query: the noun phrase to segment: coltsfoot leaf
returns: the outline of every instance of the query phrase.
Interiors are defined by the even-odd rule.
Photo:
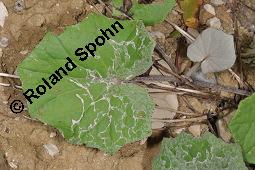
[[[182,133],[174,139],[164,138],[161,146],[161,150],[159,155],[154,159],[153,164],[153,170],[247,170],[243,161],[242,156],[241,149],[238,144],[228,144],[217,138],[210,133],[207,133],[202,136],[203,137],[195,138],[191,134]]]
[[[243,154],[246,161],[252,164],[255,164],[255,94],[253,94],[253,95],[245,99],[240,103],[236,112],[235,115],[230,122],[229,127],[233,136],[233,137],[238,144],[242,147]]]
[[[164,0],[164,2],[162,3],[143,4],[138,3],[138,0],[132,0],[133,4],[131,10],[130,8],[130,12],[133,18],[136,19],[141,20],[143,21],[145,25],[151,25],[162,22],[167,16],[169,12],[173,9],[176,4],[176,1],[174,0]],[[122,0],[112,0],[112,2],[116,8],[117,6],[119,9],[122,5]],[[117,11],[115,9],[114,14],[117,15],[122,14]]]
[[[117,21],[103,16],[94,14],[90,14],[87,18],[77,25],[70,26],[65,29],[64,33],[58,36],[48,33],[26,59],[19,65],[18,70],[24,91],[28,89],[33,89],[36,94],[38,85],[43,84],[42,78],[48,79],[59,67],[64,67],[67,62],[66,58],[69,57],[76,66],[72,71],[68,71],[68,75],[62,74],[62,78],[50,89],[45,85],[47,89],[45,94],[41,95],[38,99],[33,99],[33,104],[28,104],[30,116],[50,125],[58,129],[66,139],[75,144],[85,144],[90,147],[98,148],[111,154],[115,152],[125,144],[143,139],[151,134],[151,122],[150,118],[154,108],[154,105],[146,90],[136,85],[125,82],[147,71],[152,66],[152,58],[151,58],[155,43],[146,31],[141,21],[119,21],[124,28],[119,30],[113,37],[108,31],[109,40],[105,40],[104,46],[97,46],[94,58],[90,54],[85,61],[79,61],[80,57],[75,56],[75,51],[79,48],[83,48],[88,44],[94,42],[97,36],[102,36],[100,29],[105,30]],[[39,91],[43,90],[42,85]],[[94,49],[91,45],[89,49]]]

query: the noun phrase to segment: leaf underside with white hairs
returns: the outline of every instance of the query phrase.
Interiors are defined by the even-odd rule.
[[[48,33],[40,43],[24,61],[19,65],[18,70],[22,83],[23,89],[35,88],[42,83],[42,77],[47,78],[57,69],[65,65],[66,61],[66,57],[70,57],[77,66],[77,67],[65,76],[54,86],[32,104],[28,104],[30,116],[50,125],[58,129],[67,140],[75,144],[85,144],[89,147],[98,148],[108,153],[112,154],[125,144],[143,139],[147,137],[151,134],[151,122],[150,118],[154,108],[154,105],[146,90],[134,84],[128,83],[124,83],[123,80],[129,80],[137,76],[142,74],[150,68],[152,64],[152,58],[151,58],[155,43],[149,35],[141,21],[119,21],[124,28],[102,46],[98,46],[94,57],[89,57],[84,61],[80,61],[78,57],[74,55],[74,51],[78,48],[83,47],[87,44],[95,41],[95,38],[102,35],[99,29],[105,30],[117,21],[101,15],[90,14],[87,18],[78,24],[67,27],[62,34],[58,36]]]
[[[216,72],[222,71],[231,68],[235,62],[236,58],[233,36],[227,34],[222,31],[216,29],[210,28],[208,28],[200,34],[197,38],[194,43],[193,43],[189,46],[187,51],[187,55],[189,59],[195,62],[202,62],[201,64],[201,68],[203,73]]]
[[[247,170],[247,169],[243,160],[240,146],[237,144],[228,144],[216,137],[212,133],[206,132],[203,136],[195,138],[191,134],[183,133],[179,134],[176,138],[164,138],[161,145],[161,150],[158,156],[155,157],[153,161],[152,168],[154,170]]]

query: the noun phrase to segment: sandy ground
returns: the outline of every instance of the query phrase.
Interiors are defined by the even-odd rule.
[[[138,142],[124,146],[122,149],[112,156],[106,155],[103,152],[83,146],[77,146],[67,143],[55,129],[34,120],[29,120],[27,111],[20,114],[15,114],[10,111],[9,106],[14,99],[19,99],[25,103],[25,100],[20,90],[5,87],[0,87],[0,170],[10,169],[29,170],[50,170],[54,169],[93,170],[150,170],[153,157],[159,152],[160,145],[159,141],[152,138],[146,143],[142,145]],[[3,55],[0,59],[0,72],[14,74],[17,66],[33,49],[43,37],[47,31],[51,31],[57,34],[63,31],[64,26],[75,24],[82,20],[87,14],[97,10],[83,0],[25,0],[25,7],[22,11],[17,11],[20,7],[15,7],[15,0],[2,0],[8,9],[9,15],[6,20],[4,29],[0,28],[0,35],[9,38],[9,46],[3,50]],[[168,55],[175,51],[177,44],[174,39],[169,38],[169,34],[174,30],[169,25],[162,23],[149,28],[147,30],[156,31],[160,31],[166,35],[163,45]],[[53,157],[46,152],[43,145],[50,143],[56,145],[60,151],[59,154]],[[189,98],[190,103],[201,112],[210,106],[195,99]],[[223,84],[233,86],[238,82],[234,81],[228,73],[223,73],[221,76]],[[249,82],[255,86],[255,81],[254,77],[255,73],[254,69],[246,73]],[[0,82],[14,84],[21,84],[18,80],[0,78]],[[176,14],[169,14],[168,19],[173,21],[177,18]],[[223,18],[226,30],[228,30],[228,18]],[[255,22],[253,16],[248,13],[247,16],[250,16],[251,21],[247,24],[247,28],[251,22]],[[184,106],[180,106],[181,110],[185,110]],[[98,8],[103,9],[99,4]],[[226,11],[224,8],[220,11]],[[176,19],[175,23],[179,23]]]
[[[9,169],[12,165],[12,169],[28,170],[55,169],[75,169],[112,170],[116,169],[127,170],[132,170],[151,169],[151,162],[152,158],[159,150],[158,146],[147,147],[146,144],[140,146],[139,142],[128,145],[124,147],[117,153],[112,156],[107,155],[95,149],[87,148],[84,146],[77,146],[67,143],[58,132],[54,129],[43,124],[23,117],[29,113],[24,112],[17,115],[11,112],[8,106],[14,99],[18,99],[25,101],[21,91],[10,88],[0,88],[0,97],[1,101],[0,108],[0,170]],[[92,8],[89,4],[82,0],[25,0],[25,9],[19,12],[15,9],[14,0],[5,0],[3,1],[7,8],[9,13],[5,23],[4,29],[0,28],[1,35],[9,38],[9,46],[4,49],[4,54],[1,59],[1,63],[0,72],[4,72],[14,74],[17,66],[36,45],[43,37],[47,31],[51,31],[55,33],[61,32],[66,25],[76,24],[81,20],[89,13],[96,10]],[[49,143],[55,144],[59,150],[59,154],[53,157],[48,154],[42,146]],[[16,84],[20,84],[20,82],[9,79],[1,79],[1,82]],[[49,137],[52,132],[58,134],[54,137]]]

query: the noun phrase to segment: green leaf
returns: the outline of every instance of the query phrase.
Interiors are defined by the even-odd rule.
[[[239,145],[235,144],[227,144],[210,133],[208,132],[203,135],[204,136],[197,138],[193,138],[191,134],[182,133],[174,139],[164,138],[161,145],[161,149],[160,153],[153,161],[153,170],[191,170],[195,169],[200,170],[243,170],[247,169],[243,161],[242,156],[241,149]]]
[[[230,122],[229,127],[233,136],[233,137],[238,144],[242,147],[243,154],[246,161],[250,163],[255,164],[255,94],[253,94],[253,95],[245,99],[240,103],[236,112],[235,115]]]
[[[162,22],[167,17],[168,13],[172,10],[176,3],[175,0],[164,0],[164,2],[162,3],[143,4],[139,4],[138,1],[139,0],[134,0],[133,3],[133,5],[130,11],[131,14],[134,14],[131,16],[135,19],[138,19],[143,21],[145,25],[154,25],[154,24]],[[114,0],[112,1],[115,7],[120,8],[122,5],[122,0]]]
[[[110,40],[106,40],[104,45],[98,46],[94,58],[90,55],[86,61],[80,61],[78,57],[73,54],[77,48],[82,48],[89,43],[95,43],[95,38],[102,35],[99,29],[105,30],[117,21],[104,16],[91,14],[79,24],[67,27],[62,35],[56,36],[48,32],[43,39],[26,59],[19,65],[18,70],[21,79],[24,92],[28,89],[35,89],[38,85],[43,84],[42,78],[48,79],[59,67],[64,67],[67,62],[66,57],[69,57],[77,67],[71,71],[66,75],[50,89],[38,99],[33,99],[33,103],[28,106],[31,117],[35,118],[58,129],[67,140],[75,144],[85,144],[89,147],[98,148],[108,153],[112,154],[125,144],[143,139],[151,134],[151,122],[150,118],[154,108],[154,105],[146,90],[136,85],[126,82],[129,80],[147,71],[152,65],[152,58],[151,58],[155,43],[146,31],[141,21],[119,21],[124,28],[120,30],[114,36],[110,36]]]

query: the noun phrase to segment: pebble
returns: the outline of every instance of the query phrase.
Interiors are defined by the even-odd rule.
[[[212,17],[214,18],[210,18],[207,22],[207,25],[212,28],[221,29],[221,23],[220,19],[216,18],[218,17]]]
[[[213,6],[209,4],[205,4],[204,7],[205,10],[209,13],[213,15],[216,15],[215,10]]]
[[[211,4],[215,5],[216,6],[217,6],[225,4],[226,3],[222,0],[211,0]]]
[[[5,22],[5,18],[8,16],[8,12],[3,2],[1,0],[0,3],[0,26],[3,27]]]
[[[24,55],[28,54],[28,50],[24,50],[19,52],[21,53],[20,54]]]
[[[0,47],[0,57],[2,57],[3,53],[2,49]]]
[[[14,169],[17,169],[19,167],[14,163],[14,159],[13,161],[9,162],[9,166]]]
[[[50,134],[50,138],[52,138],[56,136],[56,133],[55,132],[51,132]]]
[[[49,143],[50,144],[44,144],[43,146],[49,155],[53,157],[54,156],[58,154],[59,152],[59,150],[57,146],[53,144]]]
[[[8,46],[9,44],[9,40],[5,37],[1,37],[0,40],[0,48],[4,48]]]

